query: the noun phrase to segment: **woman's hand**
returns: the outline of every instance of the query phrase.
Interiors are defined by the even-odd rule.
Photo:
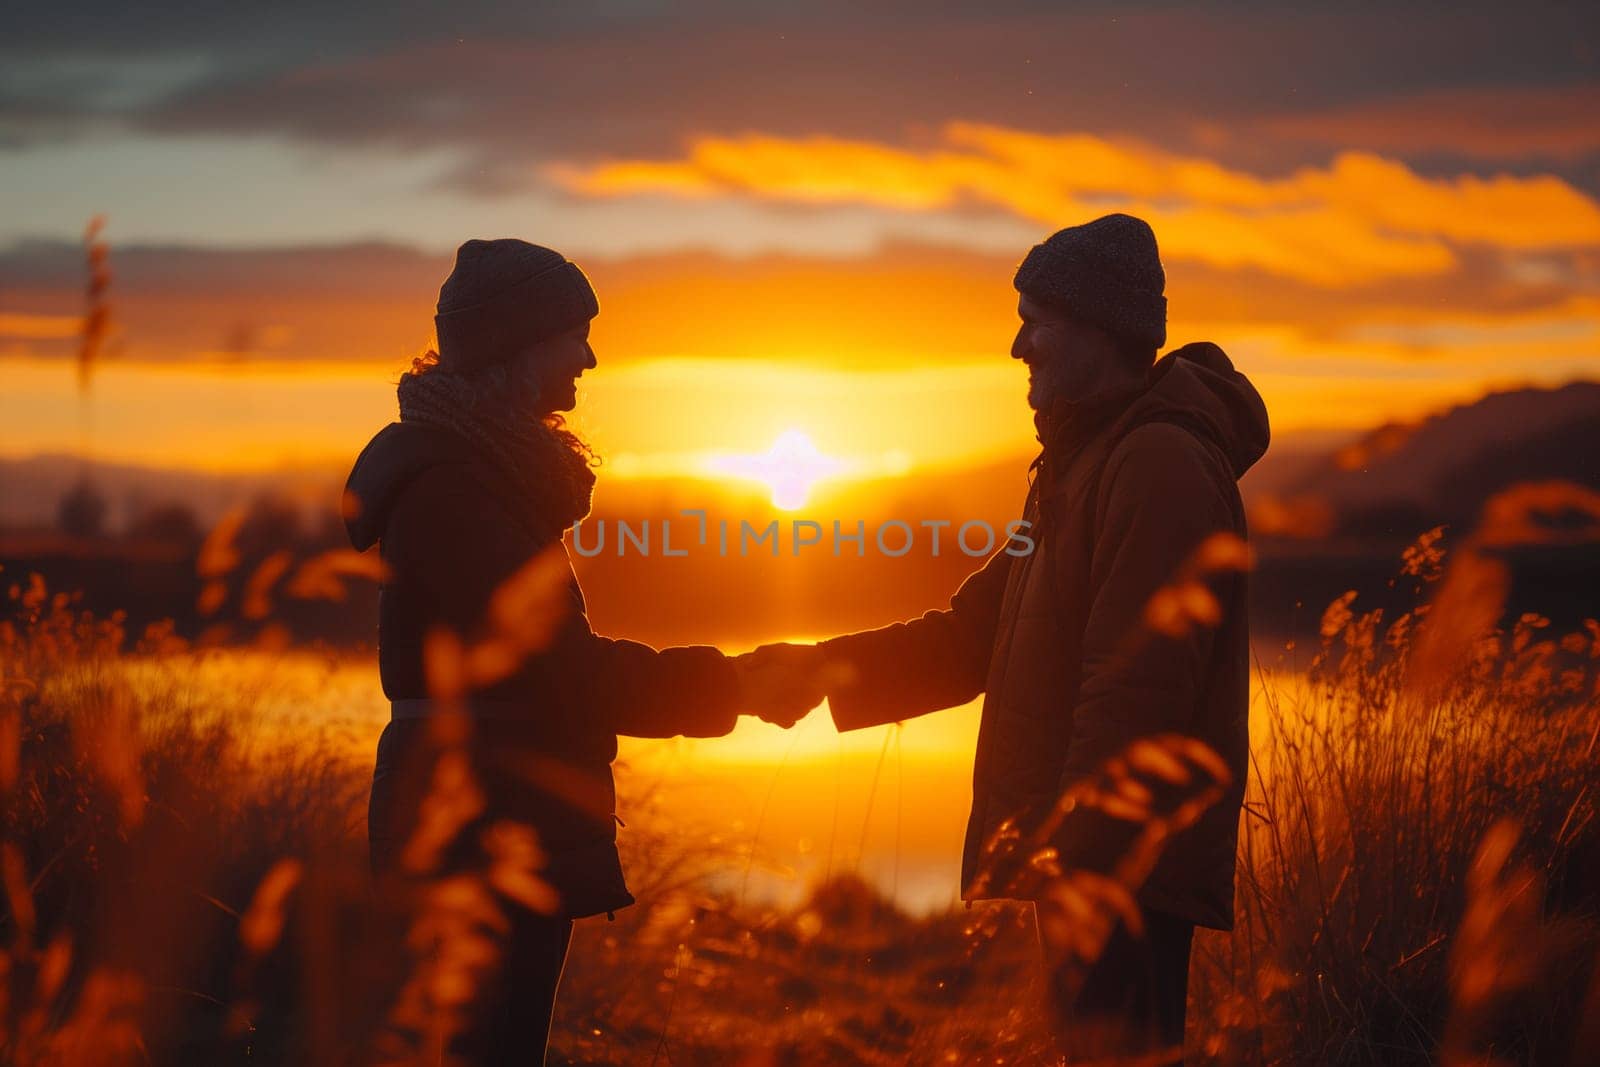
[[[762,646],[753,651],[733,658],[742,688],[742,706],[746,713],[757,715],[765,721],[789,729],[822,701],[826,695],[824,685],[826,659],[819,647],[777,643]]]

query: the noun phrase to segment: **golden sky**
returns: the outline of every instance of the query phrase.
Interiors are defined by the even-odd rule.
[[[1016,323],[1012,274],[1025,253],[1054,230],[1120,210],[1153,223],[1167,274],[1170,343],[1217,341],[1265,395],[1279,449],[1299,430],[1357,430],[1474,400],[1490,389],[1600,377],[1600,71],[1595,16],[1583,5],[1075,4],[899,5],[869,13],[836,5],[590,4],[133,5],[94,1],[8,11],[0,65],[0,461],[57,451],[140,465],[234,471],[308,465],[335,484],[372,433],[395,416],[394,380],[430,340],[432,307],[457,245],[469,237],[515,236],[561,249],[594,279],[602,309],[592,335],[601,365],[582,379],[574,423],[605,457],[596,513],[666,516],[696,504],[764,520],[773,505],[820,518],[1008,518],[1021,503],[1033,440],[1024,369],[1007,357]],[[630,771],[659,769],[681,811],[721,818],[732,790],[771,809],[767,824],[728,827],[801,871],[858,866],[909,901],[912,856],[925,860],[922,904],[948,902],[966,805],[975,710],[970,706],[912,724],[886,749],[883,730],[841,741],[820,717],[787,738],[756,724],[708,745],[630,745]],[[897,559],[680,562],[607,558],[579,562],[596,629],[655,642],[764,640],[785,632],[870,626],[945,603],[972,559]],[[82,392],[75,363],[85,307],[85,224],[106,217],[109,328]]]
[[[671,14],[511,12],[468,4],[448,18],[352,5],[346,18],[312,27],[288,10],[134,23],[112,11],[80,27],[29,15],[0,49],[0,147],[12,210],[0,221],[0,456],[71,450],[136,463],[230,469],[345,462],[393,411],[393,377],[429,340],[431,304],[461,238],[509,234],[556,246],[582,264],[600,291],[599,370],[585,379],[577,422],[624,477],[725,470],[796,436],[851,474],[980,464],[1032,448],[1023,371],[1006,357],[1015,323],[1011,273],[1028,247],[1055,229],[1120,209],[1154,224],[1168,275],[1169,342],[1218,341],[1266,395],[1276,430],[1366,427],[1474,399],[1488,389],[1593,376],[1600,367],[1600,139],[1591,120],[1600,84],[1583,16],[1539,9],[1511,21],[1474,8],[1377,14],[1288,4],[1265,11],[1134,5],[1067,12],[1008,6],[985,15],[933,5],[916,19],[683,8]],[[86,397],[71,366],[84,304],[83,224],[96,214],[108,217],[111,325]]]

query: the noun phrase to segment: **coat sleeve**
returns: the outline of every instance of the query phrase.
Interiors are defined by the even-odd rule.
[[[968,702],[983,691],[1012,557],[1003,548],[992,555],[983,568],[967,577],[952,598],[948,609],[929,611],[919,618],[824,641],[820,645],[839,680],[827,692],[835,726],[842,731],[886,724]]]
[[[592,631],[574,578],[566,600],[557,606],[560,618],[548,647],[532,655],[513,676],[487,690],[486,695],[530,702],[530,711],[599,718],[614,733],[640,737],[722,736],[735,726],[741,699],[739,682],[731,661],[714,647],[690,646],[657,650],[640,642],[602,637]],[[412,576],[431,598],[439,621],[467,638],[480,632],[491,597],[503,583],[553,542],[540,542],[524,531],[501,505],[461,467],[440,465],[427,471],[402,494],[388,525],[387,559],[397,572]]]
[[[1208,535],[1235,529],[1233,480],[1221,457],[1179,426],[1157,422],[1131,432],[1110,456],[1100,487],[1099,516],[1091,560],[1088,606],[1081,651],[1082,671],[1061,784],[1064,790],[1086,777],[1137,738],[1165,732],[1184,732],[1195,716],[1215,638],[1215,627],[1198,623],[1160,634],[1146,625],[1146,609],[1154,595],[1178,578]]]

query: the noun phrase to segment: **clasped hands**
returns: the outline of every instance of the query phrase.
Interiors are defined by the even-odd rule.
[[[753,651],[734,657],[734,664],[741,681],[744,711],[785,729],[790,728],[826,697],[827,659],[821,648],[814,646],[777,643],[760,646]]]

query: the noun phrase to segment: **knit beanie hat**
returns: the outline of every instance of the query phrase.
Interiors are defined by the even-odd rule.
[[[490,240],[469,239],[459,247],[453,270],[440,288],[435,319],[440,368],[468,373],[508,361],[529,345],[577,326],[598,314],[598,301],[591,285],[579,268],[556,251],[517,239],[505,238]]]
[[[1165,278],[1152,228],[1141,219],[1121,213],[1107,215],[1081,225],[1060,230],[1030,251],[1017,270],[1013,285],[1020,292],[1126,340],[1160,349],[1166,339],[1166,300],[1163,294]]]

